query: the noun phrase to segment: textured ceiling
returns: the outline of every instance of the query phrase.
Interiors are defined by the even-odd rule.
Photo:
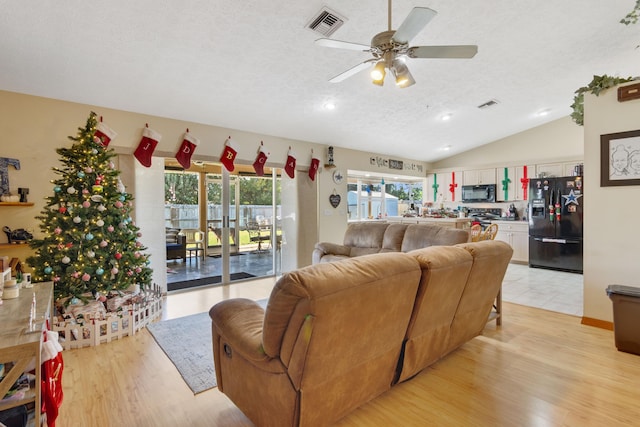
[[[417,85],[399,90],[388,77],[384,87],[373,86],[366,70],[340,83],[328,83],[328,79],[369,58],[367,53],[318,47],[313,41],[321,36],[304,26],[325,5],[349,19],[331,38],[367,44],[375,34],[387,29],[387,1],[328,1],[116,0],[15,1],[0,0],[0,89],[290,138],[428,161],[434,161],[568,115],[574,91],[589,82],[595,73],[627,77],[640,74],[640,24],[627,26],[618,22],[634,7],[634,0],[571,0],[555,1],[493,0],[481,1],[439,0],[396,0],[393,5],[393,28],[397,28],[414,6],[426,6],[439,12],[410,45],[476,44],[480,48],[474,59],[415,59],[407,61]],[[494,98],[499,104],[481,111],[477,106]],[[322,107],[329,100],[338,106],[330,112]],[[446,113],[454,114],[448,122],[439,120]],[[548,110],[548,116],[538,117],[541,110]]]

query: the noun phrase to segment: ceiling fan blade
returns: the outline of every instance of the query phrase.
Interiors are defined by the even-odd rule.
[[[357,65],[330,79],[329,82],[333,83],[337,83],[342,81],[356,74],[361,71],[370,66],[372,62],[377,62],[377,59],[370,59],[364,62]]]
[[[320,38],[315,41],[315,44],[325,47],[334,48],[353,50],[362,51],[370,51],[370,46],[362,44],[337,40],[326,38]]]
[[[407,56],[411,58],[471,58],[475,56],[478,50],[477,45],[454,45],[450,46],[420,46],[410,47],[407,52]]]
[[[395,41],[399,43],[409,43],[430,21],[437,13],[437,12],[429,8],[421,7],[414,7],[412,10],[397,30],[392,38]]]

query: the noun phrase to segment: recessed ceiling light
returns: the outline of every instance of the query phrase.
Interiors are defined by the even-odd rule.
[[[445,114],[441,117],[442,122],[443,121],[447,121],[451,119],[452,118],[452,114],[451,113],[447,113]]]
[[[451,149],[451,145],[447,145],[442,147],[439,149],[442,151],[449,151]]]
[[[324,105],[324,109],[329,110],[334,110],[336,107],[335,103],[331,102],[326,102]]]
[[[538,112],[538,116],[545,116],[549,114],[551,110],[549,109],[546,109],[542,110]]]

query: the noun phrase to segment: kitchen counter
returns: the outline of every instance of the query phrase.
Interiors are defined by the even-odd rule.
[[[385,221],[390,222],[412,224],[428,223],[447,227],[445,226],[456,228],[465,229],[470,227],[471,218],[453,218],[421,217],[401,217],[387,217]]]

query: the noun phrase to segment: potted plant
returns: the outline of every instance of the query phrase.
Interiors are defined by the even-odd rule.
[[[626,78],[613,77],[605,74],[601,76],[594,75],[593,80],[586,86],[584,86],[575,91],[574,101],[571,107],[573,111],[571,117],[575,123],[581,126],[584,124],[584,93],[589,92],[597,96],[604,90],[616,86],[621,83],[628,82],[634,80],[632,77]]]

